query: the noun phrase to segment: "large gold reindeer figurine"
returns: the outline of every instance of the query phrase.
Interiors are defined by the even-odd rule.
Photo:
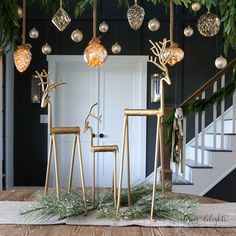
[[[85,188],[84,179],[84,175],[82,159],[82,155],[80,137],[80,127],[52,127],[52,106],[50,100],[50,92],[55,88],[60,85],[66,84],[60,80],[59,82],[54,82],[53,80],[49,80],[49,75],[51,75],[44,70],[40,74],[37,70],[36,73],[37,76],[40,80],[40,86],[41,84],[43,94],[41,103],[41,107],[44,108],[48,105],[48,129],[50,137],[50,141],[48,159],[46,176],[45,187],[45,196],[48,191],[48,184],[51,164],[52,154],[52,146],[54,150],[55,169],[56,185],[56,190],[58,198],[59,198],[60,189],[59,184],[58,162],[58,158],[56,142],[56,135],[67,134],[73,134],[75,135],[73,144],[71,164],[70,169],[70,173],[68,187],[68,191],[72,190],[71,189],[72,180],[74,164],[74,158],[75,154],[76,142],[78,142],[78,150],[80,158],[80,169],[81,175],[82,189],[85,208],[86,207]]]
[[[92,114],[92,110],[97,104],[96,102],[90,109],[88,114],[84,122],[84,133],[88,131],[89,129],[90,133],[90,148],[92,155],[92,191],[93,203],[95,200],[95,155],[96,153],[105,152],[110,152],[114,153],[113,176],[112,184],[113,188],[112,187],[114,194],[114,205],[116,208],[116,191],[117,187],[116,180],[116,159],[117,155],[118,147],[117,145],[99,146],[94,146],[93,143],[93,138],[94,136],[92,127],[90,126],[88,121],[89,117],[92,117],[98,120],[99,121],[101,120],[101,116],[98,117]]]
[[[164,81],[169,85],[171,84],[168,71],[166,64],[170,57],[170,55],[166,55],[165,51],[167,42],[169,42],[165,39],[162,41],[164,42],[154,43],[150,40],[151,45],[152,44],[151,50],[155,57],[151,56],[149,62],[153,63],[156,66],[163,72],[163,77],[160,82],[160,107],[157,109],[124,109],[124,123],[122,145],[121,159],[120,170],[119,185],[118,194],[117,209],[117,213],[119,212],[121,196],[123,174],[124,156],[125,145],[126,146],[127,154],[127,179],[128,187],[127,185],[128,195],[128,205],[130,205],[131,196],[130,195],[130,170],[129,149],[129,142],[128,119],[129,116],[156,116],[157,118],[156,136],[155,153],[154,173],[153,190],[152,202],[151,211],[151,218],[152,222],[154,219],[153,217],[155,200],[156,190],[156,184],[158,161],[158,151],[160,145],[161,162],[162,174],[162,192],[164,192],[164,164],[163,166],[164,161],[163,131],[161,123],[162,122],[162,118],[164,114]]]

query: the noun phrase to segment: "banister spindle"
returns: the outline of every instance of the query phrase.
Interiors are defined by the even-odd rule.
[[[182,146],[183,150],[182,148],[183,152],[182,154],[183,156],[182,155],[183,161],[183,168],[184,166],[183,170],[183,174],[182,176],[184,180],[185,178],[185,171],[186,155],[186,133],[187,127],[186,129],[187,124],[187,120],[185,116],[183,119],[183,142]]]
[[[232,109],[232,114],[233,112],[232,117],[232,131],[234,134],[236,130],[234,129],[236,129],[235,125],[236,111],[236,92],[235,90],[233,94]],[[236,70],[233,70],[233,74],[235,71]]]
[[[202,146],[201,151],[201,163],[204,163],[204,158],[205,142],[205,111],[203,111],[201,115],[201,148]],[[204,99],[205,99],[205,90],[202,94],[201,98]]]
[[[217,125],[216,127],[217,112],[217,103],[214,103],[213,106],[213,148],[216,148],[216,129]],[[213,92],[214,94],[217,90],[217,81],[216,81],[213,86]]]
[[[199,124],[199,113],[196,113],[195,116],[195,162],[198,162],[198,143],[199,145],[198,140]],[[197,100],[200,98],[198,97],[195,99]]]
[[[225,101],[224,98],[221,102],[221,149],[224,149],[224,119],[225,105]],[[221,87],[222,89],[225,85],[225,75],[223,75],[221,79]]]

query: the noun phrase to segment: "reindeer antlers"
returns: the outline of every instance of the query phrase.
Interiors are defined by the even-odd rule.
[[[92,105],[86,118],[84,122],[86,124],[88,119],[90,116],[96,119],[100,122],[101,122],[101,119],[102,115],[101,115],[98,117],[94,115],[91,113],[93,108],[97,105],[99,104],[97,103],[96,103]]]

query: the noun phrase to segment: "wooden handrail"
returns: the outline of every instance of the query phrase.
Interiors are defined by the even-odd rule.
[[[209,80],[197,90],[183,102],[180,106],[180,107],[184,107],[187,103],[194,99],[198,97],[206,90],[225,74],[229,71],[229,70],[236,62],[236,58],[234,58],[225,68],[221,70]]]

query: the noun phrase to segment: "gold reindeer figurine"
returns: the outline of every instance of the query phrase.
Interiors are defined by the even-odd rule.
[[[94,136],[92,127],[90,126],[88,121],[89,117],[92,117],[96,119],[100,122],[101,118],[101,116],[98,117],[92,114],[92,109],[98,104],[96,103],[91,107],[87,116],[84,122],[84,127],[83,132],[86,133],[89,129],[90,133],[90,144],[91,148],[90,148],[92,155],[92,191],[93,203],[95,200],[95,154],[100,152],[110,152],[114,153],[113,176],[112,185],[112,189],[114,193],[114,205],[116,208],[116,191],[117,187],[116,180],[116,159],[117,155],[118,147],[117,145],[101,146],[94,146],[93,143],[93,138]]]
[[[49,148],[47,168],[45,184],[45,196],[48,192],[48,186],[50,170],[52,157],[52,146],[54,150],[55,169],[56,185],[57,198],[59,198],[60,191],[59,182],[58,159],[56,140],[56,135],[69,134],[75,134],[73,145],[69,179],[68,188],[68,192],[72,191],[71,190],[72,181],[74,164],[74,158],[75,154],[76,142],[78,142],[78,149],[80,160],[80,170],[81,174],[82,190],[85,209],[86,209],[86,201],[85,192],[84,175],[82,157],[81,145],[80,136],[80,127],[52,127],[52,106],[50,100],[50,92],[57,87],[61,85],[66,84],[60,80],[59,82],[55,82],[49,79],[50,72],[48,73],[44,70],[40,73],[36,71],[37,78],[41,80],[39,85],[41,85],[43,94],[41,104],[42,108],[48,107],[48,129],[50,137],[50,143]]]
[[[169,85],[171,84],[171,79],[170,81],[168,70],[166,66],[167,61],[170,59],[170,55],[166,55],[164,54],[168,40],[164,39],[163,42],[157,43],[150,42],[152,46],[151,50],[156,57],[151,56],[150,60],[147,61],[152,63],[160,69],[163,73],[163,77],[160,82],[160,107],[157,109],[124,109],[124,123],[122,145],[120,171],[119,184],[117,206],[117,213],[119,212],[120,206],[121,195],[123,174],[124,156],[125,145],[126,146],[127,164],[127,179],[128,187],[127,185],[128,195],[128,205],[130,206],[131,197],[130,194],[130,172],[129,143],[129,139],[128,118],[130,116],[155,116],[157,119],[156,135],[155,154],[154,173],[153,188],[153,192],[151,210],[151,221],[153,221],[154,208],[156,191],[156,183],[158,163],[158,150],[160,145],[161,162],[162,174],[162,192],[164,192],[164,164],[163,166],[164,161],[163,131],[161,123],[162,122],[162,118],[164,114],[164,81]]]

